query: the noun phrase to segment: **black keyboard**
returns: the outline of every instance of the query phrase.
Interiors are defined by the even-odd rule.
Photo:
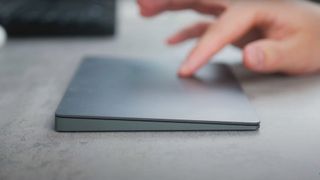
[[[0,24],[6,29],[9,36],[15,36],[62,35],[112,35],[115,31],[115,18],[116,0],[0,0]]]

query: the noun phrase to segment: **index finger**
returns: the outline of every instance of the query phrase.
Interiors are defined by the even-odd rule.
[[[214,26],[211,26],[198,42],[196,46],[191,52],[184,63],[182,65],[179,71],[179,75],[183,77],[191,76],[199,69],[209,61],[211,57],[227,45],[232,43],[239,39],[252,28],[255,24],[255,14],[254,10],[250,9],[238,8],[234,8],[227,11],[217,22]]]

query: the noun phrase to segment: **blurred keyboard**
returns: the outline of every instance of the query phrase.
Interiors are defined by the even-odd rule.
[[[0,24],[6,29],[9,36],[20,36],[63,35],[110,35],[114,34],[115,28],[115,18],[116,0],[0,0]]]

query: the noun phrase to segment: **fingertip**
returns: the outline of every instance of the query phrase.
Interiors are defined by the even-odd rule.
[[[163,2],[161,1],[142,0],[139,0],[137,1],[140,8],[140,14],[145,17],[151,17],[157,14],[161,11],[163,4]]]
[[[154,16],[154,13],[151,11],[144,9],[141,8],[140,11],[140,15],[147,18],[150,17]]]
[[[168,44],[169,45],[175,45],[179,43],[178,39],[174,36],[170,37],[166,40],[167,45]]]
[[[136,1],[139,6],[141,6],[141,4],[142,0],[136,0]]]
[[[173,40],[169,39],[167,39],[166,42],[166,44],[171,45],[175,45],[176,44]]]
[[[182,65],[179,70],[178,72],[178,76],[181,77],[185,78],[190,77],[193,75],[193,71],[187,66],[186,65]]]
[[[169,44],[173,43],[174,41],[174,36],[171,36],[167,38],[166,42]]]

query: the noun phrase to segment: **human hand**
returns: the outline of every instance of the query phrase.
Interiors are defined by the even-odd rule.
[[[168,39],[168,44],[177,44],[192,38],[199,38],[197,44],[188,56],[182,65],[179,71],[179,75],[185,77],[191,76],[200,68],[207,63],[210,59],[214,55],[228,44],[233,44],[243,49],[243,62],[245,66],[253,71],[264,73],[282,72],[288,74],[300,74],[316,72],[320,70],[320,57],[319,53],[320,47],[320,6],[307,1],[280,0],[276,1],[270,1],[262,0],[258,1],[224,0],[138,0],[141,14],[146,17],[153,16],[168,10],[173,10],[192,9],[205,14],[210,14],[218,18],[212,22],[204,22],[188,27],[174,35]]]

